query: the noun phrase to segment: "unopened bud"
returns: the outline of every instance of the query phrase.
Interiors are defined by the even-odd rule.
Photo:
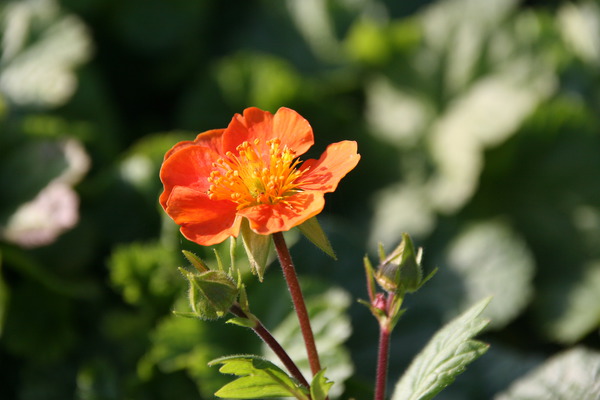
[[[424,283],[422,274],[421,259],[422,251],[415,252],[413,243],[409,235],[404,232],[402,241],[399,246],[386,257],[382,259],[375,274],[375,279],[382,288],[388,292],[414,292]]]
[[[382,293],[377,293],[373,301],[372,306],[375,308],[384,312],[387,312],[387,303],[385,295]]]
[[[189,301],[194,315],[202,319],[215,319],[224,316],[229,310],[236,300],[239,292],[239,288],[231,277],[222,271],[212,270],[198,274],[182,270],[189,283]]]

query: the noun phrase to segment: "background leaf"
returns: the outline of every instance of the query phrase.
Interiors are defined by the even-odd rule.
[[[440,275],[425,285],[422,292],[423,302],[441,303],[446,310],[446,315],[453,315],[486,295],[494,295],[494,300],[485,310],[483,315],[490,320],[490,327],[502,327],[516,317],[530,301],[533,289],[532,284],[534,269],[534,261],[526,245],[510,227],[503,220],[491,220],[474,222],[461,230],[449,244],[443,260],[438,263],[445,266],[438,271]]]
[[[574,399],[591,400],[600,397],[600,353],[580,347],[565,352],[554,357],[524,377],[516,381],[508,391],[498,396],[497,400],[542,399]]]
[[[346,311],[350,303],[350,298],[346,292],[338,288],[326,288],[320,282],[301,282],[305,295],[305,299],[322,367],[327,368],[327,377],[336,384],[331,388],[331,396],[338,396],[344,388],[344,382],[352,373],[353,367],[350,361],[350,355],[344,345],[352,330]],[[284,319],[271,331],[273,335],[285,349],[301,370],[305,376],[311,376],[308,360],[301,332],[297,322],[297,316],[286,307]],[[277,359],[267,347],[263,345],[263,354],[272,361],[278,363]],[[289,295],[282,291],[281,295],[286,302]]]

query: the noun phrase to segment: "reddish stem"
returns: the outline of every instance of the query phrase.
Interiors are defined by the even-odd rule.
[[[379,346],[376,378],[375,393],[374,400],[384,400],[385,398],[388,364],[390,343],[389,341],[391,332],[387,326],[383,324],[380,324]]]
[[[272,235],[275,246],[283,273],[287,283],[298,319],[306,347],[308,358],[312,373],[314,375],[321,370],[319,358],[308,314],[301,289],[298,281],[293,262],[284,238],[282,232],[277,232]]]
[[[301,384],[308,388],[311,387],[310,386],[296,365],[279,343],[259,320],[254,321],[258,324],[252,329],[273,351],[296,380]],[[248,319],[248,316],[238,304],[233,304],[229,311],[233,314],[239,317]]]

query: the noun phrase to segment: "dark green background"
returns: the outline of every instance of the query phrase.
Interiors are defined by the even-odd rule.
[[[227,379],[205,363],[225,354],[262,351],[254,334],[241,328],[171,316],[172,309],[186,311],[184,280],[176,268],[186,264],[180,249],[190,249],[215,266],[213,251],[187,242],[158,206],[160,164],[166,149],[205,130],[225,127],[233,115],[252,105],[274,112],[281,106],[293,108],[312,123],[317,143],[307,156],[316,158],[331,141],[356,140],[363,159],[328,198],[321,220],[340,259],[334,262],[303,239],[289,236],[298,271],[312,294],[335,288],[345,294],[330,321],[348,334],[333,338],[333,355],[347,368],[340,398],[370,399],[376,354],[376,321],[355,299],[366,298],[362,257],[376,252],[378,241],[391,251],[406,230],[425,251],[423,264],[428,271],[438,266],[440,272],[424,289],[406,299],[408,310],[393,334],[389,392],[411,359],[441,324],[482,297],[495,295],[487,315],[493,322],[481,338],[493,347],[438,398],[443,399],[487,399],[507,389],[510,384],[552,356],[580,345],[591,352],[600,350],[600,135],[599,131],[600,57],[600,6],[597,2],[537,1],[249,0],[239,1],[197,0],[50,0],[1,3],[3,52],[0,64],[0,348],[0,399],[208,399]],[[79,196],[79,223],[47,244],[25,247],[2,233],[12,214],[68,169],[63,143],[74,143],[89,156],[89,168],[79,170],[83,177],[66,182]],[[274,330],[290,310],[278,268],[269,268],[263,284],[247,274],[251,307]],[[217,246],[228,263],[228,244]],[[320,299],[313,312],[330,300]]]

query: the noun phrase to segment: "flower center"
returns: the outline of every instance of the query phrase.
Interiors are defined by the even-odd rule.
[[[255,139],[253,143],[244,142],[237,147],[237,156],[232,152],[227,152],[225,157],[219,158],[213,165],[214,169],[207,180],[211,183],[208,192],[209,197],[214,200],[228,199],[238,203],[237,210],[262,204],[276,204],[283,201],[288,197],[300,191],[297,181],[303,172],[296,168],[300,161],[295,158],[295,153],[286,146],[281,148],[279,139],[273,139],[266,142],[269,147],[268,161],[263,157],[258,149],[260,139]]]

